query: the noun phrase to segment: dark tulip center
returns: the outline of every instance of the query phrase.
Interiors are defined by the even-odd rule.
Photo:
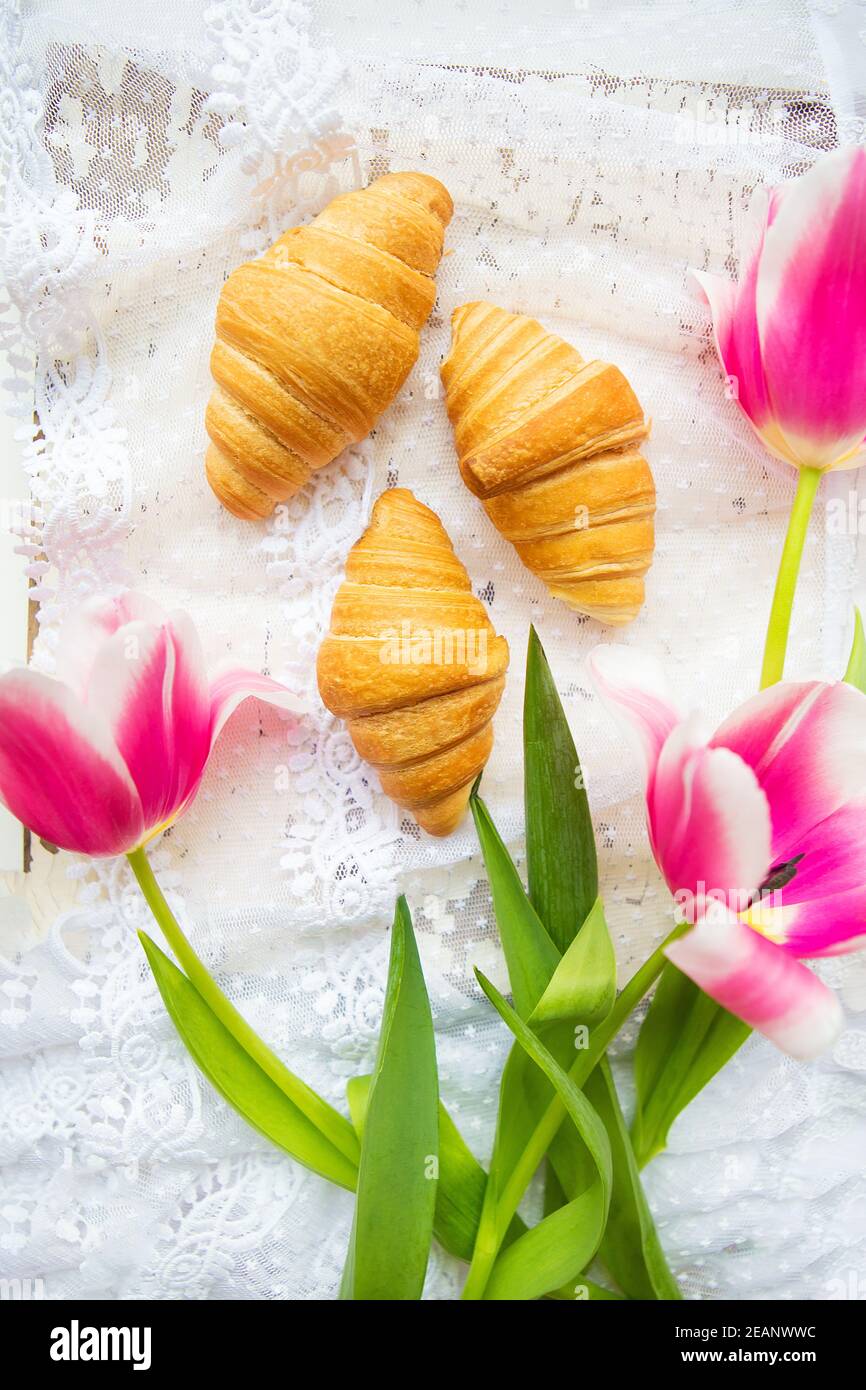
[[[757,892],[753,901],[757,900],[781,890],[793,880],[797,872],[797,867],[804,856],[803,852],[791,859],[782,862],[773,867],[768,876]]]

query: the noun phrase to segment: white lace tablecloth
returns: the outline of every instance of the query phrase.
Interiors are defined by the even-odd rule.
[[[586,769],[601,849],[604,893],[624,973],[665,931],[670,904],[647,852],[637,774],[588,690],[582,658],[602,632],[557,604],[522,566],[460,482],[437,378],[453,306],[480,297],[535,315],[581,348],[619,363],[654,421],[649,451],[659,492],[658,543],[644,613],[622,638],[660,650],[685,701],[719,717],[755,687],[762,634],[793,482],[764,456],[727,398],[687,267],[732,270],[758,185],[794,175],[836,139],[863,139],[866,6],[797,0],[625,4],[442,0],[385,5],[226,0],[213,4],[33,2],[3,5],[3,272],[37,362],[35,430],[32,374],[20,372],[21,417],[38,510],[25,543],[40,609],[34,661],[50,672],[59,621],[85,594],[125,580],[194,615],[213,662],[227,654],[307,690],[344,558],[380,488],[398,481],[438,510],[513,656],[484,793],[507,840],[520,852],[522,668],[530,619],[544,640]],[[266,1146],[203,1083],[171,1030],[134,937],[146,914],[123,865],[64,861],[73,889],[57,890],[58,864],[41,855],[0,924],[0,1277],[42,1279],[48,1297],[333,1298],[347,1242],[352,1201]],[[291,733],[273,712],[248,704],[222,739],[196,804],[152,854],[196,945],[251,1020],[295,1069],[339,1105],[347,1078],[371,1067],[380,1016],[393,897],[405,890],[414,913],[436,1023],[443,1096],[470,1143],[486,1159],[495,1111],[495,1079],[509,1040],[471,979],[474,963],[503,985],[503,966],[472,829],[433,842],[385,800],[339,724],[321,710]],[[419,364],[372,437],[323,473],[291,507],[290,524],[244,525],[219,509],[203,478],[204,419],[214,304],[226,273],[331,196],[388,168],[425,168],[447,183],[457,206]],[[690,1297],[866,1297],[866,957],[828,964],[851,1024],[830,1058],[800,1067],[755,1038],[683,1116],[646,1179],[669,1260]],[[807,548],[792,640],[792,673],[837,675],[844,663],[851,597],[857,585],[857,536],[823,535],[820,508]],[[461,1269],[437,1252],[427,1282],[430,1298],[454,1297]],[[829,486],[846,499],[858,478],[844,474]]]

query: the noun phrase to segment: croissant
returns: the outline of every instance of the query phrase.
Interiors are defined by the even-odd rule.
[[[330,627],[318,653],[317,674],[321,699],[331,712],[345,719],[357,753],[378,770],[383,790],[433,835],[444,836],[456,828],[465,813],[472,785],[488,759],[493,744],[492,719],[501,698],[508,661],[508,642],[496,634],[438,517],[404,488],[385,491],[374,505],[370,525],[348,555],[345,580],[335,596]]]
[[[206,455],[206,473],[212,489],[226,508],[242,518],[262,518],[298,491],[314,473],[367,434],[403,384],[419,353],[419,332],[435,302],[435,277],[452,208],[450,196],[439,180],[422,173],[385,174],[367,188],[337,197],[308,225],[289,229],[260,259],[240,266],[229,276],[219,297],[211,371],[216,383],[205,414],[211,442]]]
[[[464,482],[482,502],[495,527],[513,543],[523,563],[543,580],[551,593],[575,609],[610,624],[624,624],[636,616],[644,600],[644,576],[653,558],[655,493],[651,471],[639,448],[649,431],[640,404],[619,368],[600,361],[585,362],[572,346],[531,319],[479,301],[458,307],[452,315],[452,350],[440,369]]]

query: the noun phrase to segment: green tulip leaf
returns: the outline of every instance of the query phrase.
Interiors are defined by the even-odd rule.
[[[563,956],[568,956],[575,939],[580,941],[591,922],[597,901],[598,873],[595,840],[582,770],[570,729],[541,642],[533,627],[528,638],[523,721],[525,811],[528,889],[530,898],[547,931]],[[587,997],[580,1010],[586,1023],[602,1016],[615,997],[615,963],[606,984],[607,961],[601,959],[599,977],[601,988],[595,1004]],[[548,1169],[545,1192],[545,1210],[554,1210],[559,1197],[555,1175]],[[603,957],[612,951],[605,927],[599,935]],[[590,963],[586,976],[587,989],[594,970]],[[571,1131],[563,1130],[566,1145],[572,1138]],[[549,1010],[553,1000],[547,999],[544,1010]]]
[[[843,680],[854,686],[862,692],[866,694],[866,637],[860,610],[855,605],[854,612],[854,631],[851,651],[847,668]]]
[[[472,795],[470,802],[490,884],[494,910],[506,961],[514,1004],[521,1018],[528,1018],[543,995],[559,962],[560,955],[526,894],[518,872],[492,820],[485,804],[477,795]]]
[[[481,1214],[488,1175],[466,1144],[445,1106],[439,1102],[439,1173],[433,1234],[447,1252],[462,1260],[470,1261]],[[359,1138],[363,1133],[368,1096],[372,1077],[363,1076],[351,1079],[347,1086],[347,1096],[352,1120]],[[521,1218],[516,1216],[506,1237],[506,1244],[527,1230]]]
[[[576,1034],[577,1026],[591,1026],[607,1013],[615,996],[615,959],[600,903],[593,902],[587,922],[569,933],[570,947],[563,959],[526,895],[519,874],[492,821],[484,803],[476,796],[471,800],[491,888],[495,915],[503,944],[516,1011],[543,1035],[545,1043],[559,1065],[567,1069],[581,1043]],[[507,1060],[500,1084],[498,1117],[488,1183],[476,1239],[483,1245],[496,1238],[498,1199],[553,1093],[549,1081],[520,1046],[514,1046]],[[581,1146],[573,1129],[563,1126],[561,1147]],[[554,1202],[546,1197],[547,1210],[555,1210]],[[507,1235],[513,1240],[513,1224]]]
[[[437,1072],[432,1017],[408,907],[403,897],[398,900],[393,927],[388,979],[378,1050],[365,1111],[354,1219],[340,1297],[368,1301],[407,1301],[421,1298],[433,1230],[439,1161],[439,1109]]]
[[[641,1183],[637,1165],[608,1062],[605,1057],[590,1077],[584,1090],[604,1123],[611,1144],[613,1164],[613,1183],[608,1221],[598,1254],[622,1291],[631,1299],[672,1301],[682,1298],[679,1289],[666,1261]]]
[[[538,1029],[552,1023],[569,1022],[590,1027],[607,1017],[616,998],[616,959],[606,922],[601,898],[597,898],[588,916],[557,965],[543,994],[536,1005],[528,1021],[531,1027]]]
[[[598,894],[598,877],[595,839],[583,777],[574,742],[540,640],[532,627],[528,640],[523,720],[526,841],[529,896],[555,945],[563,955],[592,910]]]
[[[602,1237],[607,1217],[612,1181],[612,1156],[606,1129],[589,1101],[532,1030],[477,968],[478,982],[522,1048],[558,1094],[596,1171],[593,1180],[586,1190],[562,1208],[552,1213],[499,1253],[484,1290],[484,1299],[535,1299],[575,1278],[596,1252]]]
[[[485,809],[476,817],[518,1016],[526,1021],[563,1073],[569,1070],[589,1031],[607,1016],[616,998],[616,961],[597,888],[595,848],[576,752],[540,643],[532,633],[527,656],[527,695],[524,708],[527,842],[532,913],[526,911],[520,878]],[[496,1135],[476,1244],[488,1262],[499,1228],[498,1203],[554,1093],[551,1081],[517,1043],[507,1061],[501,1081]],[[562,1124],[549,1149],[544,1205],[545,1219],[566,1208],[592,1187],[598,1170],[575,1125]],[[636,1263],[645,1263],[645,1251],[657,1238],[638,1177],[630,1200],[640,1207],[643,1223],[624,1224],[622,1242],[632,1238]],[[558,1223],[533,1239],[541,1244],[534,1255],[544,1267],[543,1283],[553,1271],[546,1257],[548,1234],[559,1230]],[[622,1156],[622,1139],[615,1128],[609,1137],[627,1184],[631,1178]],[[571,1219],[586,1232],[585,1212],[577,1208],[563,1221],[560,1236]],[[555,1255],[561,1242],[554,1237],[549,1248]],[[559,925],[557,941],[549,917]],[[594,896],[586,900],[587,884],[592,886]],[[580,1290],[590,1282],[581,1274]]]
[[[665,1147],[669,1130],[677,1116],[721,1069],[747,1039],[751,1031],[747,1025],[721,1007],[670,962],[664,968],[638,1037],[634,1065],[637,1101],[631,1139],[640,1168]]]
[[[234,1038],[184,974],[143,931],[138,935],[166,1008],[180,1036],[196,1065],[225,1100],[254,1128],[309,1169],[339,1185],[354,1190],[357,1176],[357,1165],[322,1132]],[[285,1075],[297,1083],[298,1093],[306,1099],[310,1088],[286,1071]],[[351,1140],[357,1145],[350,1125],[333,1110],[334,1119],[347,1125]],[[321,1108],[328,1104],[316,1096]]]
[[[564,1301],[628,1301],[623,1294],[609,1289],[582,1276],[578,1281],[569,1281],[559,1289],[548,1294],[546,1298]]]
[[[520,1301],[540,1299],[573,1278],[593,1257],[602,1237],[604,1224],[604,1195],[601,1183],[597,1182],[577,1198],[547,1216],[499,1254],[484,1292],[485,1301]]]

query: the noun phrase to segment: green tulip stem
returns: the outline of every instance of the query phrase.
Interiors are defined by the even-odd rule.
[[[771,608],[764,651],[761,679],[761,690],[781,680],[783,675],[793,603],[806,533],[822,473],[820,469],[802,466],[799,471],[798,482],[780,562]]]

